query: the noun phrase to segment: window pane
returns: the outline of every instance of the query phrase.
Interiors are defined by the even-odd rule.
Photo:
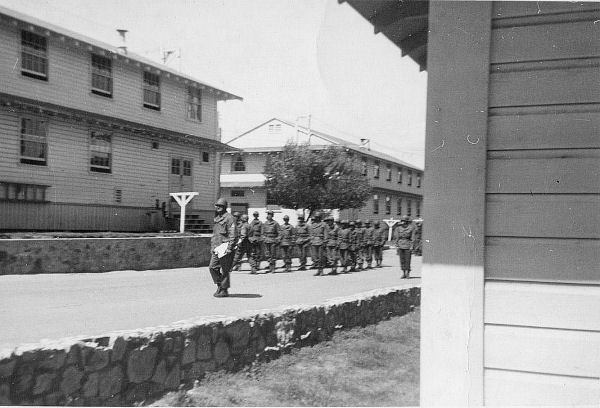
[[[191,176],[191,162],[188,160],[183,160],[183,175],[186,176]]]
[[[111,145],[112,135],[95,131],[90,131],[90,170],[93,171],[109,173],[111,170]]]
[[[21,118],[21,133],[20,148],[21,162],[24,163],[40,165],[46,165],[46,153],[47,149],[46,130],[46,121],[33,118]]]
[[[171,170],[171,174],[175,174],[178,175],[180,174],[180,160],[178,159],[172,159]]]
[[[47,47],[46,38],[42,36],[26,31],[22,31],[21,34],[22,42],[21,40],[22,51],[21,56],[22,72],[24,75],[44,78],[47,76]],[[27,75],[28,73],[34,75]]]

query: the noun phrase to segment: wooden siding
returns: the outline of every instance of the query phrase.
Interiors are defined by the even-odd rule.
[[[600,314],[600,108],[600,32],[595,22],[600,19],[600,3],[537,3],[495,2],[493,12],[490,70],[488,148],[486,180],[485,325],[485,404],[490,405],[548,405],[597,404],[600,399]]]
[[[57,117],[48,118],[48,166],[27,165],[19,163],[19,114],[3,109],[0,113],[0,155],[3,159],[0,163],[0,181],[49,185],[46,195],[47,200],[56,203],[67,203],[128,206],[137,207],[154,207],[156,199],[168,202],[170,162],[172,156],[184,156],[192,159],[193,191],[197,191],[201,194],[192,201],[192,209],[211,209],[216,197],[218,172],[215,152],[210,152],[210,161],[206,163],[202,161],[203,149],[160,140],[158,149],[152,149],[152,140],[143,136],[119,132],[112,132],[112,173],[108,174],[89,171],[89,130],[94,128],[82,123],[68,122]],[[115,189],[122,189],[122,203],[115,203]]]
[[[216,140],[218,125],[216,97],[208,92],[203,92],[202,109],[202,123],[186,120],[186,99],[187,93],[185,84],[161,74],[161,111],[155,111],[143,107],[142,77],[144,71],[133,62],[127,63],[121,59],[113,60],[113,98],[107,98],[91,93],[91,52],[83,47],[77,47],[69,40],[63,42],[58,37],[52,36],[48,38],[48,61],[49,65],[48,82],[22,76],[20,69],[20,29],[13,25],[0,25],[0,51],[3,57],[0,61],[0,91],[10,94],[118,118],[152,126]]]

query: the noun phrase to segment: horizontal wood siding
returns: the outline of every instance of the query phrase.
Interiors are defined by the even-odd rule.
[[[600,6],[596,3],[495,2],[493,12],[489,101],[488,155],[486,176],[485,283],[484,331],[485,403],[489,405],[552,405],[597,404],[600,400],[600,241],[600,68],[600,32],[596,22],[600,17]]]
[[[214,95],[207,91],[203,92],[202,109],[202,123],[186,120],[186,85],[171,78],[161,75],[161,111],[156,111],[143,107],[143,69],[132,62],[127,63],[121,59],[112,59],[113,73],[113,98],[107,98],[91,93],[91,52],[82,46],[78,47],[69,39],[62,41],[57,36],[49,36],[48,41],[48,55],[49,63],[48,82],[21,76],[20,57],[21,48],[20,29],[3,23],[0,27],[0,51],[3,57],[0,61],[0,92],[96,113],[148,125],[211,139],[218,139],[217,101]]]

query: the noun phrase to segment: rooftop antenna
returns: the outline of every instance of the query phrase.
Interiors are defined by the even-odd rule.
[[[176,52],[175,50],[162,50],[162,60],[164,65],[167,65],[167,62],[170,56]]]
[[[128,30],[124,29],[118,29],[115,31],[117,31],[122,41],[122,45],[117,48],[124,54],[127,55],[126,36]]]

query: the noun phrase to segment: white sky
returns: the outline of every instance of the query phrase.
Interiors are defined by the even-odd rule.
[[[379,150],[418,166],[423,166],[425,123],[426,72],[420,72],[417,64],[407,57],[401,58],[400,50],[381,34],[374,35],[372,26],[347,4],[331,0],[22,0],[0,0],[0,5],[28,14],[90,37],[115,45],[120,45],[116,28],[128,29],[127,44],[130,50],[160,62],[162,49],[181,49],[181,58],[172,55],[167,65],[215,86],[243,97],[245,101],[228,101],[219,105],[222,140],[227,141],[274,116],[293,121],[300,115],[312,114],[311,127],[354,142],[362,138],[371,139],[371,149]]]

